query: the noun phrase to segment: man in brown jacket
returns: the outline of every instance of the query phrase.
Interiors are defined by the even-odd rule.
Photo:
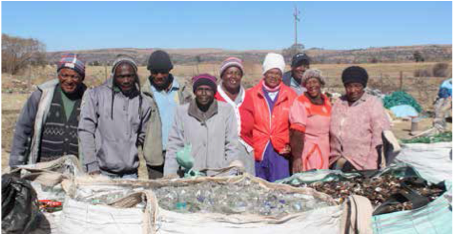
[[[147,129],[144,148],[144,156],[146,160],[149,178],[150,179],[162,178],[163,174],[164,158],[166,153],[166,149],[168,134],[172,126],[172,122],[174,119],[175,110],[178,105],[187,103],[192,100],[192,94],[188,91],[184,85],[180,85],[177,78],[170,73],[173,67],[170,57],[165,51],[159,50],[153,52],[149,58],[147,68],[150,72],[150,75],[141,89],[152,108],[152,114],[150,122]]]

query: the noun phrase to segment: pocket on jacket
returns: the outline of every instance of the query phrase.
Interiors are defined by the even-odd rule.
[[[102,142],[101,147],[97,154],[99,164],[100,168],[106,170],[114,172],[131,171],[138,167],[138,159],[134,159],[138,157],[136,145],[130,141],[124,140],[120,141],[108,140],[104,139]]]

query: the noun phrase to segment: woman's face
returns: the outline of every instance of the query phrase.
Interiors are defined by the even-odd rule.
[[[364,87],[361,83],[357,83],[353,82],[354,83],[349,83],[345,85],[346,95],[348,101],[352,103],[356,101],[361,98],[364,93]]]
[[[276,87],[281,83],[282,77],[282,73],[280,69],[275,68],[267,71],[264,76],[265,76],[264,79],[265,85],[271,88],[275,88]]]
[[[242,76],[243,76],[242,72],[239,68],[235,66],[231,66],[225,70],[221,78],[222,80],[222,84],[226,89],[230,90],[234,90],[239,88],[241,84]]]
[[[305,86],[307,90],[307,94],[312,98],[316,98],[320,96],[321,94],[321,85],[322,87],[320,80],[317,78],[310,78],[306,81]]]

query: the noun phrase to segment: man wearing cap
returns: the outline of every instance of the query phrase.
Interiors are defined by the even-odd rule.
[[[306,90],[306,89],[302,84],[302,79],[304,72],[308,69],[309,69],[310,64],[310,60],[308,56],[304,53],[300,53],[293,56],[291,66],[291,71],[286,72],[283,77],[283,83],[288,86],[292,88],[297,94],[299,96],[303,94]]]
[[[367,86],[368,74],[364,68],[357,66],[351,66],[344,70],[342,74],[342,81],[346,90],[346,94],[341,97],[334,104],[332,109],[330,129],[330,145],[331,149],[330,158],[330,162],[331,168],[345,171],[358,170],[378,169],[380,162],[380,156],[382,144],[382,132],[390,129],[390,123],[386,116],[382,102],[377,98],[364,92],[364,88]]]
[[[264,78],[255,86],[250,90],[252,99],[254,105],[253,114],[254,119],[253,136],[253,144],[255,159],[255,166],[256,176],[272,182],[290,176],[289,165],[290,150],[289,139],[289,130],[290,126],[289,119],[289,110],[297,95],[291,88],[282,83],[282,76],[284,72],[285,66],[284,58],[280,54],[272,53],[268,53],[263,63],[263,74]]]
[[[101,85],[95,88],[90,90],[85,94],[81,108],[81,118],[78,129],[84,170],[91,174],[102,174],[114,178],[137,178],[139,162],[138,153],[138,147],[143,145],[145,136],[145,132],[151,113],[151,108],[149,104],[143,100],[143,95],[140,91],[140,81],[137,72],[137,66],[133,59],[125,56],[119,56],[113,64],[112,73],[111,78]]]
[[[252,141],[253,117],[253,105],[252,100],[248,92],[244,88],[241,83],[243,75],[244,75],[243,66],[241,59],[234,57],[229,57],[222,62],[220,69],[221,82],[217,87],[217,92],[215,95],[215,99],[219,101],[224,102],[232,106],[236,120],[237,120],[239,141],[240,145],[239,148],[241,156],[246,156],[245,161],[245,165],[246,171],[252,175],[255,175],[255,171]]]
[[[213,98],[217,90],[216,81],[216,77],[208,74],[201,74],[192,78],[193,84],[193,91],[195,95],[195,99],[189,103],[177,107],[172,127],[167,145],[166,159],[164,165],[164,176],[179,174],[180,169],[177,159],[177,153],[190,146],[190,155],[194,158],[194,163],[191,170],[200,171],[204,169],[216,169],[228,167],[235,160],[242,160],[238,153],[238,136],[236,119],[231,106],[223,102],[219,102]],[[209,170],[205,173],[210,176],[216,173]],[[242,162],[244,167],[244,160]]]
[[[163,169],[168,137],[168,134],[172,126],[172,123],[177,105],[187,103],[192,100],[192,94],[184,85],[180,85],[177,77],[170,73],[173,67],[170,57],[165,51],[157,50],[150,55],[147,68],[151,72],[142,89],[146,99],[151,106],[152,110],[156,110],[156,114],[153,111],[146,133],[144,148],[144,154],[146,161],[148,171],[149,179],[156,179],[163,177]]]
[[[37,87],[38,89],[31,94],[23,108],[16,124],[10,157],[9,164],[12,167],[23,164],[32,164],[37,162],[41,162],[54,160],[64,155],[71,154],[78,156],[78,149],[77,128],[79,119],[81,99],[87,87],[83,83],[85,75],[85,64],[74,54],[67,54],[62,57],[57,66],[57,75],[58,79],[51,80]]]

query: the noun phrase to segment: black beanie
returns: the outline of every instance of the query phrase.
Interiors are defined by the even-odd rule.
[[[358,66],[351,66],[344,70],[342,74],[342,81],[344,85],[354,82],[362,84],[365,88],[366,87],[368,79],[368,75],[367,71],[363,68]]]
[[[170,59],[170,56],[166,52],[161,50],[157,50],[152,53],[149,58],[148,63],[147,69],[150,71],[169,71],[173,69],[173,65]]]

